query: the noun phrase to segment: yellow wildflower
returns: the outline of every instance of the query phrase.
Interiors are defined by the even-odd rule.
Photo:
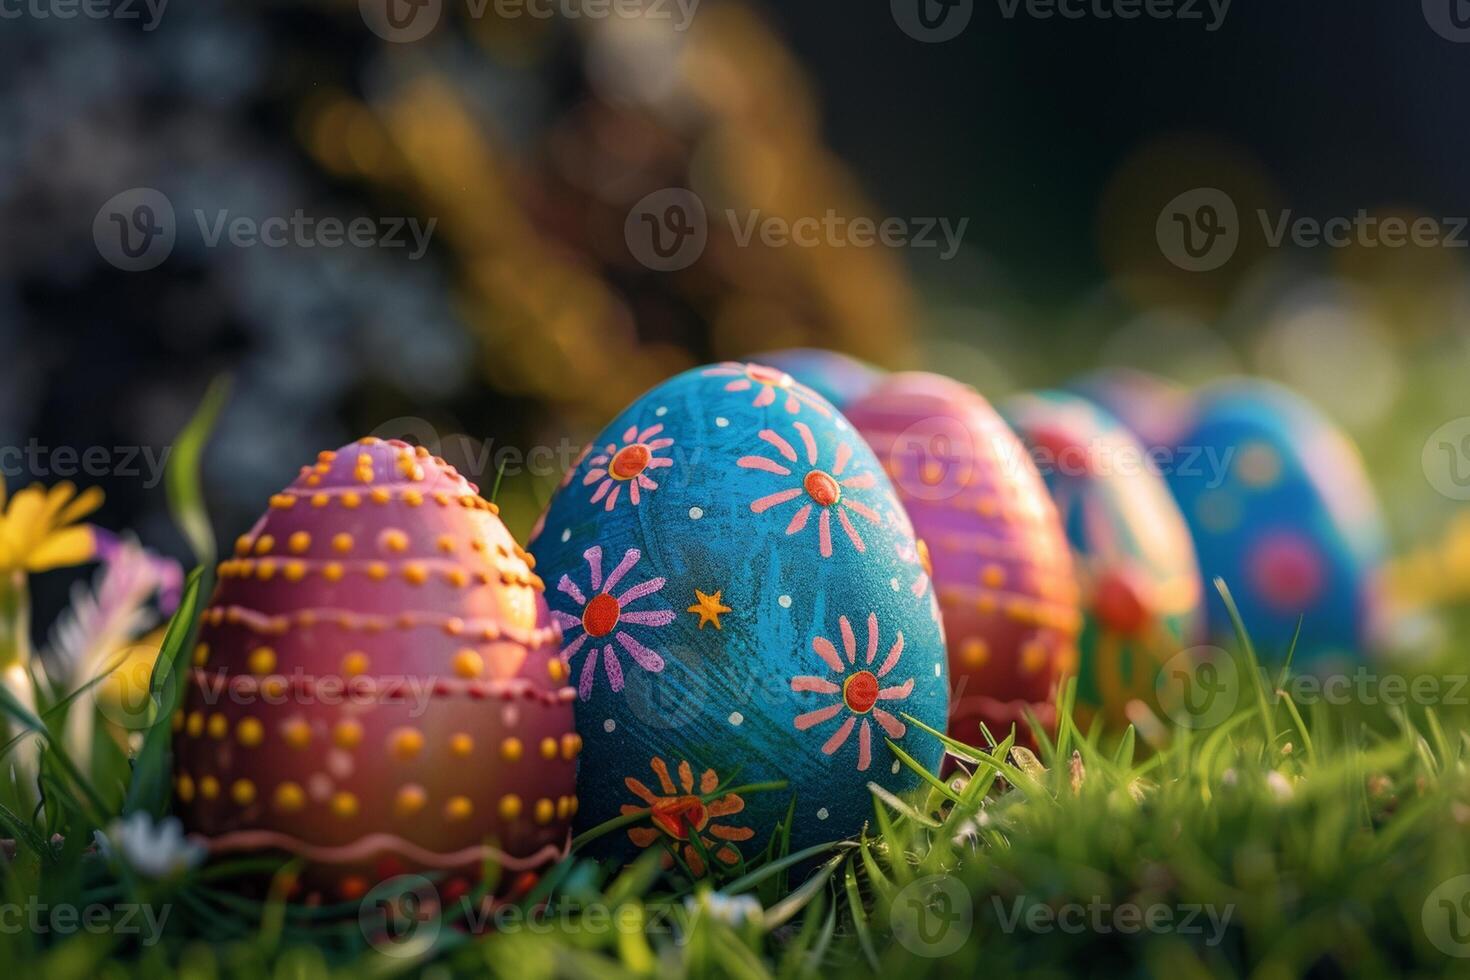
[[[83,563],[95,557],[96,542],[91,528],[76,523],[101,506],[103,494],[100,488],[92,487],[78,495],[75,486],[69,482],[62,482],[48,489],[37,483],[17,493],[6,503],[4,483],[0,481],[0,573],[37,572]]]

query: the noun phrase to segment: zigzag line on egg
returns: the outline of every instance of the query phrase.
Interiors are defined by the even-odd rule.
[[[316,845],[277,831],[259,830],[229,831],[213,838],[193,834],[191,839],[203,844],[214,854],[275,849],[284,850],[314,863],[331,864],[348,864],[364,861],[386,851],[426,868],[449,869],[483,863],[486,858],[494,860],[500,867],[517,872],[535,869],[560,859],[567,849],[549,843],[527,857],[516,857],[484,843],[445,853],[432,851],[392,834],[380,833],[368,834],[346,845]]]
[[[350,689],[354,696],[389,699],[416,694],[416,683],[428,682],[430,697],[449,697],[463,695],[475,700],[494,699],[507,701],[521,699],[551,704],[568,702],[576,697],[576,690],[568,685],[551,691],[538,688],[524,678],[482,680],[431,676],[397,677],[370,677],[361,675],[349,678],[338,675],[316,675],[276,673],[264,676],[244,674],[227,674],[222,670],[193,667],[191,671],[192,682],[216,697],[226,685],[235,693],[252,696],[268,686],[281,696],[288,691],[308,695],[331,693],[344,694]]]
[[[452,636],[471,636],[483,641],[510,640],[534,650],[550,644],[561,645],[561,630],[554,625],[528,631],[506,626],[494,620],[467,620],[448,614],[407,612],[392,616],[359,613],[349,610],[322,608],[310,608],[277,615],[270,615],[238,605],[207,607],[201,615],[201,621],[216,625],[224,623],[243,626],[263,635],[284,635],[294,626],[332,625],[348,631],[381,632],[392,628],[405,629],[424,627],[437,628]]]

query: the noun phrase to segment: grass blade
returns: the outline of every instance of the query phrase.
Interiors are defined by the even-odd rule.
[[[176,524],[190,545],[198,564],[212,567],[217,557],[216,543],[206,507],[200,478],[202,454],[228,396],[229,380],[222,377],[212,382],[195,414],[180,433],[175,442],[173,453],[165,474],[165,487],[170,511]]]

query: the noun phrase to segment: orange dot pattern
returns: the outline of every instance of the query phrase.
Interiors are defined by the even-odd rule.
[[[968,386],[931,374],[896,375],[870,396],[849,407],[849,417],[875,451],[890,476],[917,538],[926,543],[927,565],[946,628],[951,674],[957,697],[951,708],[950,731],[971,737],[982,720],[1000,735],[1015,721],[1025,733],[1024,712],[1030,707],[1046,722],[1054,716],[1050,703],[1075,648],[1083,620],[1070,547],[1046,487],[1018,438],[984,398]]]
[[[370,438],[318,455],[287,488],[271,497],[267,511],[220,565],[217,589],[204,613],[184,708],[174,717],[177,804],[187,826],[219,846],[341,856],[309,858],[307,875],[340,898],[387,875],[353,848],[358,841],[388,839],[400,870],[412,870],[414,853],[464,855],[462,874],[477,875],[487,840],[510,860],[551,859],[564,848],[575,801],[576,738],[558,631],[550,622],[532,560],[498,520],[497,509],[447,463],[418,446]]]

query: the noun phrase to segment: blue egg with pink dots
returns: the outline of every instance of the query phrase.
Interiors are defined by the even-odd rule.
[[[1293,662],[1311,670],[1353,661],[1372,651],[1382,624],[1380,572],[1387,547],[1381,512],[1359,454],[1349,439],[1309,402],[1281,386],[1256,380],[1231,380],[1202,390],[1173,450],[1168,469],[1170,486],[1188,521],[1205,580],[1224,579],[1263,662],[1281,662],[1300,620],[1303,626]],[[1234,636],[1225,604],[1215,588],[1209,586],[1208,624],[1216,639]]]
[[[793,348],[755,355],[753,361],[788,373],[798,382],[814,390],[840,410],[871,392],[884,377],[886,372],[852,356],[821,348]]]
[[[652,847],[689,874],[734,873],[766,847],[790,814],[790,850],[856,835],[874,812],[872,784],[899,795],[923,783],[909,762],[936,772],[942,756],[941,742],[917,723],[944,731],[948,701],[945,643],[921,548],[877,458],[831,403],[780,369],[730,362],[691,370],[659,385],[629,406],[597,437],[557,491],[529,544],[563,643],[583,748],[579,771],[577,826],[580,832],[624,815],[635,819],[592,844],[592,852],[628,857]]]

